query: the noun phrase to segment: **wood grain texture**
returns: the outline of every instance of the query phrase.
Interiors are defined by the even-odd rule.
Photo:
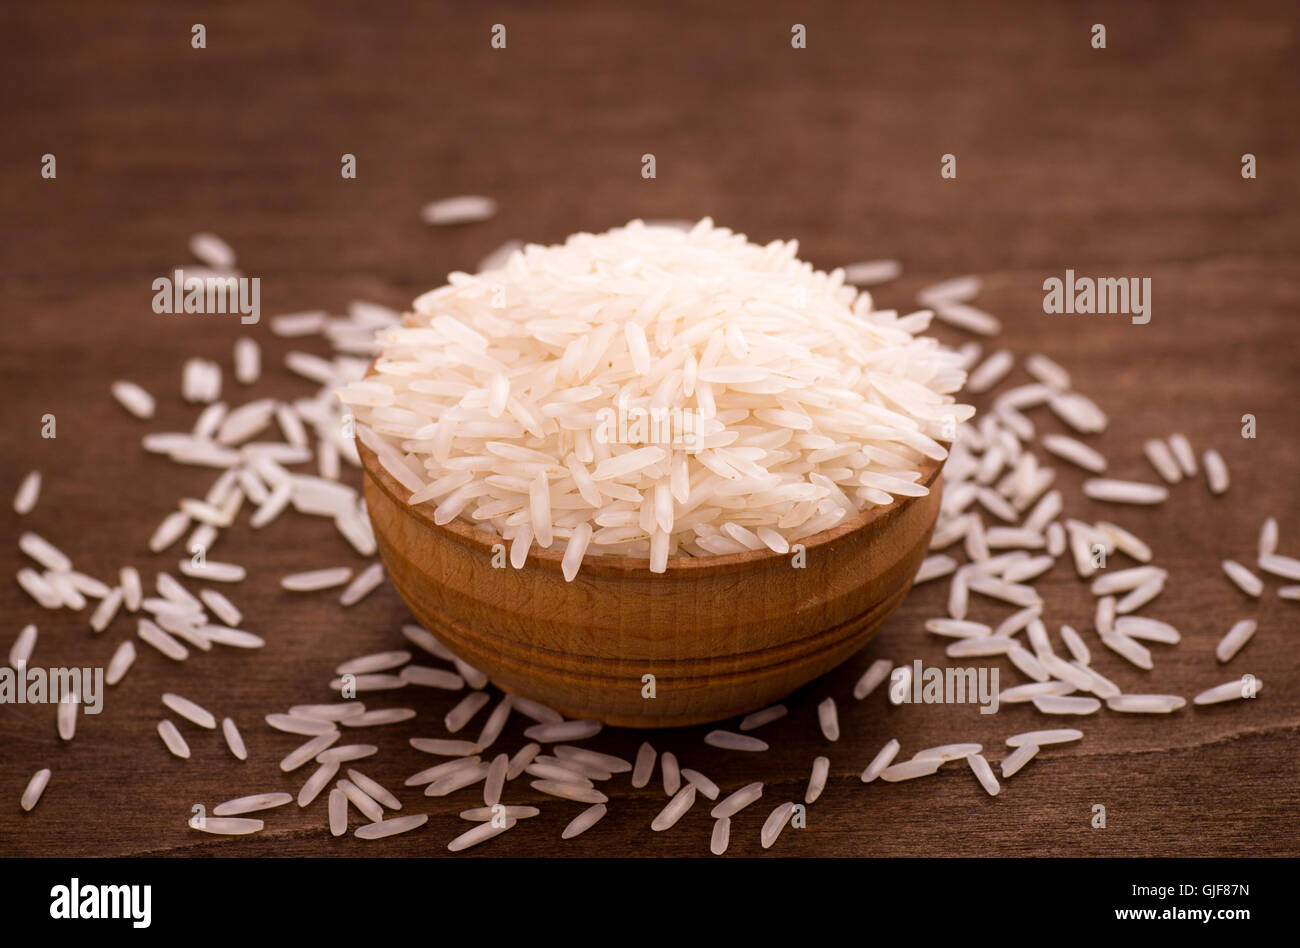
[[[233,243],[269,314],[369,298],[398,307],[512,237],[546,242],[642,217],[712,217],[761,241],[798,236],[803,257],[825,266],[889,255],[905,262],[906,276],[875,293],[880,306],[908,307],[921,285],[966,271],[986,276],[980,303],[1004,319],[1006,348],[1055,357],[1112,418],[1097,444],[1117,477],[1151,478],[1140,439],[1183,430],[1198,448],[1218,447],[1232,470],[1231,492],[1215,500],[1199,481],[1179,485],[1164,507],[1129,511],[1081,499],[1079,473],[1058,465],[1069,516],[1113,519],[1148,539],[1171,580],[1147,613],[1181,627],[1183,645],[1156,649],[1156,671],[1145,675],[1098,647],[1097,668],[1125,688],[1187,695],[1249,671],[1267,683],[1255,703],[1186,710],[1170,718],[1102,714],[1083,722],[1084,741],[1044,753],[990,799],[960,766],[911,784],[861,786],[857,774],[891,736],[908,751],[953,740],[981,741],[995,761],[1007,735],[1042,723],[1025,705],[982,716],[970,705],[891,706],[848,698],[855,677],[875,658],[942,664],[942,647],[921,626],[944,608],[943,583],[917,588],[858,657],[789,699],[790,716],[763,729],[769,753],[732,755],[702,745],[703,727],[655,740],[727,789],[764,779],[764,800],[734,820],[731,854],[759,855],[758,826],[777,802],[801,798],[814,755],[831,757],[831,780],[802,831],[786,831],[769,855],[1294,855],[1300,848],[1297,604],[1241,597],[1218,570],[1224,556],[1250,561],[1261,520],[1278,516],[1284,554],[1300,554],[1296,435],[1300,428],[1296,13],[1286,2],[1037,4],[800,4],[809,49],[790,49],[791,11],[728,3],[630,5],[286,4],[54,3],[7,5],[0,17],[5,312],[0,324],[5,423],[0,429],[4,492],[35,466],[46,474],[41,506],[22,523],[5,505],[0,574],[19,569],[14,537],[29,527],[63,547],[85,571],[107,579],[128,561],[152,573],[175,562],[145,553],[146,537],[179,496],[202,496],[213,476],[142,454],[139,436],[194,422],[176,394],[184,356],[228,360],[240,327],[224,319],[160,319],[149,310],[152,277],[183,260],[189,233],[212,228]],[[259,723],[294,702],[330,700],[326,684],[341,659],[393,647],[407,611],[387,586],[346,612],[331,595],[293,596],[278,589],[279,576],[325,563],[361,565],[330,525],[296,518],[255,533],[242,522],[213,551],[248,566],[250,579],[228,591],[269,645],[259,653],[203,654],[180,666],[146,650],[99,717],[82,716],[73,744],[57,741],[53,707],[0,706],[0,852],[7,854],[438,854],[463,827],[454,814],[478,801],[473,790],[435,801],[403,790],[407,810],[432,814],[425,830],[375,844],[328,837],[323,804],[274,812],[263,836],[219,841],[186,829],[191,807],[264,790],[296,790],[307,774],[281,775],[275,763],[299,742]],[[579,808],[513,789],[508,802],[543,804],[543,815],[465,856],[706,855],[711,821],[700,803],[666,834],[647,831],[665,799],[657,781],[637,792],[622,780],[606,820],[562,847],[558,833]],[[1042,281],[1065,271],[1153,279],[1152,323],[1042,314]],[[92,637],[82,615],[42,613],[9,581],[0,585],[4,649],[26,621],[42,629],[34,660],[47,665],[105,663],[129,622]],[[369,706],[412,705],[421,717],[377,733],[385,752],[357,768],[392,788],[431,760],[405,746],[409,735],[433,736],[457,695],[407,688]],[[215,735],[186,728],[195,756],[187,763],[167,756],[154,731],[163,691],[176,691],[240,722],[251,758],[236,763]],[[416,218],[423,201],[458,193],[490,193],[503,211],[482,226],[431,231]],[[1040,580],[1049,623],[1089,627],[1091,596],[1062,563]],[[309,390],[278,366],[288,350],[322,345],[273,339],[262,322],[268,394],[291,399]],[[161,397],[152,425],[127,418],[107,394],[116,377],[130,377]],[[1226,669],[1214,661],[1214,642],[1242,617],[1258,618],[1258,636]],[[830,744],[817,731],[815,704],[837,695],[844,736]],[[55,772],[39,808],[23,815],[15,801],[40,766]],[[611,730],[591,746],[631,758],[642,735]],[[488,46],[493,22],[509,25],[507,51]],[[339,179],[341,154],[358,155],[358,180]],[[1093,22],[1108,25],[1108,50],[1088,46]],[[957,155],[958,179],[939,180],[939,157]],[[58,179],[40,179],[40,155],[57,154]],[[207,24],[208,49],[189,48],[193,22]],[[44,412],[58,416],[58,439],[38,437]],[[1240,178],[1242,153],[1257,155],[1259,179]],[[1004,612],[979,599],[973,617],[997,621]],[[658,178],[640,178],[642,154],[656,154]],[[1256,440],[1239,437],[1245,412],[1260,421]],[[524,721],[513,720],[502,746],[520,745]],[[1108,807],[1106,830],[1089,826],[1096,803]]]
[[[927,496],[902,498],[805,539],[800,550],[783,556],[766,550],[706,558],[670,557],[664,574],[651,574],[648,560],[592,555],[570,583],[561,572],[562,546],[532,552],[520,570],[510,568],[501,538],[458,520],[438,526],[428,505],[409,506],[410,493],[383,469],[374,453],[361,446],[366,500],[387,574],[416,617],[458,656],[481,670],[505,690],[542,702],[569,716],[625,727],[676,727],[713,722],[765,707],[837,666],[860,649],[903,600],[924,557],[942,498],[941,463],[924,464],[920,482],[931,489]],[[645,675],[654,675],[654,699],[647,699]]]

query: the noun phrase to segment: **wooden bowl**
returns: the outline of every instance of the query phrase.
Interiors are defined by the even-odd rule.
[[[927,549],[940,504],[942,462],[927,462],[921,481],[931,488],[928,496],[901,499],[802,541],[805,563],[796,569],[793,555],[759,551],[702,558],[670,557],[665,574],[650,573],[647,559],[587,555],[574,582],[565,582],[561,570],[563,544],[531,552],[523,569],[510,568],[502,538],[460,520],[437,526],[427,505],[408,506],[409,493],[384,470],[373,453],[358,443],[364,469],[364,493],[383,561],[394,586],[418,619],[457,655],[487,674],[503,690],[537,700],[573,718],[594,718],[616,726],[654,727],[694,725],[736,716],[770,704],[835,667],[859,650],[905,597]]]

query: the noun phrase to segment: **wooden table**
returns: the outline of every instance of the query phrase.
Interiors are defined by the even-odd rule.
[[[1097,645],[1097,667],[1126,688],[1189,695],[1248,671],[1267,683],[1257,701],[1152,718],[1103,713],[1083,721],[1084,741],[1044,753],[991,799],[960,764],[917,783],[863,786],[856,775],[890,736],[911,751],[947,741],[978,740],[997,761],[1006,735],[1045,724],[1023,704],[986,717],[970,706],[887,707],[882,693],[858,704],[847,693],[871,659],[942,661],[942,643],[921,631],[924,618],[942,614],[946,583],[919,588],[858,658],[789,699],[790,716],[762,730],[773,750],[743,755],[703,747],[701,728],[650,737],[730,790],[763,779],[765,798],[735,820],[731,853],[759,855],[758,828],[775,803],[802,797],[814,755],[831,757],[831,783],[801,831],[786,830],[771,855],[1296,855],[1300,836],[1298,603],[1245,600],[1218,570],[1225,556],[1252,563],[1261,520],[1278,517],[1284,554],[1300,555],[1296,435],[1300,425],[1296,18],[1289,3],[972,6],[916,1],[895,5],[801,4],[808,48],[792,49],[790,14],[749,4],[574,5],[389,3],[369,6],[260,4],[191,13],[167,3],[21,5],[3,14],[5,313],[0,329],[7,422],[0,431],[6,493],[33,467],[47,480],[37,511],[21,521],[6,506],[2,572],[24,565],[13,539],[33,528],[103,579],[125,564],[175,571],[175,554],[149,556],[145,539],[178,497],[203,492],[214,474],[144,454],[139,437],[194,422],[178,395],[181,360],[197,354],[229,364],[237,321],[154,316],[150,280],[185,259],[188,234],[211,228],[235,245],[246,274],[261,277],[264,314],[374,300],[398,307],[512,237],[547,242],[632,219],[712,217],[761,241],[798,236],[803,257],[827,268],[860,259],[899,257],[908,274],[876,293],[880,306],[909,307],[919,286],[966,271],[986,276],[980,303],[1006,322],[996,346],[1057,358],[1112,419],[1096,442],[1117,477],[1155,478],[1140,453],[1141,438],[1184,431],[1198,449],[1218,447],[1232,470],[1231,492],[1214,500],[1201,482],[1180,484],[1163,507],[1130,510],[1081,500],[1079,471],[1057,464],[1070,516],[1116,519],[1147,539],[1172,577],[1148,612],[1183,629],[1181,647],[1156,647],[1157,670],[1145,675]],[[147,648],[99,717],[82,717],[75,742],[58,741],[52,707],[0,706],[0,854],[438,854],[464,826],[453,814],[478,802],[474,789],[435,801],[404,790],[406,810],[432,814],[425,830],[377,844],[328,836],[323,803],[271,812],[264,834],[221,841],[186,829],[190,808],[261,790],[297,790],[309,771],[282,776],[275,763],[299,741],[259,722],[293,703],[330,700],[326,682],[341,659],[397,645],[406,610],[387,587],[345,613],[331,596],[281,593],[278,577],[323,563],[361,564],[327,524],[294,517],[255,535],[242,519],[213,552],[248,566],[250,579],[229,591],[268,647],[170,662]],[[513,784],[511,802],[541,802],[544,814],[470,855],[707,855],[711,822],[700,804],[669,833],[647,831],[665,798],[657,782],[638,792],[617,777],[609,817],[582,838],[558,846],[559,829],[580,809]],[[42,612],[11,582],[0,585],[4,650],[25,622],[41,627],[34,664],[102,664],[135,624],[124,616],[96,638],[81,615]],[[1065,272],[1152,278],[1153,320],[1043,315],[1042,281]],[[418,721],[381,730],[382,753],[360,769],[391,787],[432,761],[405,745],[409,735],[431,734],[456,697],[416,688],[368,702],[417,707]],[[168,689],[239,721],[251,753],[236,763],[216,736],[186,725],[194,758],[169,757],[154,731]],[[494,195],[501,213],[482,225],[433,231],[416,217],[422,202],[463,192]],[[1063,561],[1040,581],[1049,620],[1090,631],[1092,598]],[[265,320],[253,328],[269,367],[259,394],[296,398],[308,389],[281,366],[285,351],[324,344],[272,338]],[[107,394],[111,379],[132,378],[160,397],[152,424],[128,418]],[[1227,669],[1215,663],[1213,645],[1236,618],[1258,618],[1258,636]],[[24,815],[15,804],[33,770],[45,765],[55,774],[39,808]],[[818,734],[815,705],[837,695],[845,735],[833,745]],[[631,757],[644,734],[608,732],[590,746]],[[191,23],[206,24],[207,49],[190,48]],[[507,25],[507,49],[490,48],[492,23]],[[339,177],[342,154],[357,155],[357,179]],[[1092,23],[1107,25],[1107,49],[1090,47]],[[956,155],[957,179],[940,179],[941,155]],[[1241,178],[1244,152],[1257,155],[1258,179]],[[57,416],[57,439],[41,439],[42,414]],[[1257,416],[1258,438],[1240,437],[1242,414]],[[44,153],[57,156],[57,179],[39,176]],[[640,177],[645,153],[656,155],[657,178]],[[523,722],[514,720],[503,745],[519,747]],[[1107,828],[1089,825],[1097,803],[1107,807]],[[980,602],[975,617],[1003,615]]]

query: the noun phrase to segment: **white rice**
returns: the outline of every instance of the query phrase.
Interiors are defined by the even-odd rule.
[[[475,743],[477,748],[482,749],[490,746],[495,742],[502,732],[508,719],[511,709],[511,697],[507,694],[497,705],[489,716]],[[547,727],[558,728],[564,725],[536,725],[536,727]],[[583,737],[577,737],[573,739],[583,739]],[[529,739],[537,739],[533,737]]]
[[[1100,637],[1103,644],[1138,667],[1150,671],[1154,666],[1149,650],[1128,636],[1115,631],[1101,633]]]
[[[705,743],[722,749],[753,752],[760,752],[768,750],[769,746],[766,742],[756,737],[720,730],[712,730],[704,738]],[[819,710],[819,716],[823,713]]]
[[[974,275],[964,275],[927,286],[917,293],[917,301],[925,306],[933,306],[943,303],[955,303],[968,302],[978,295],[982,287],[982,279]]]
[[[681,782],[680,769],[677,758],[672,752],[664,752],[661,757],[661,771],[662,783],[665,793],[669,796],[675,795],[680,788]]]
[[[1156,578],[1148,581],[1129,592],[1115,604],[1115,610],[1117,614],[1124,615],[1135,611],[1155,599],[1164,590],[1165,582],[1163,578]]]
[[[311,718],[301,718],[286,714],[274,713],[265,716],[266,723],[273,728],[285,733],[307,736],[315,736],[332,733],[336,730],[332,722]]]
[[[185,661],[189,655],[189,651],[179,642],[156,624],[147,619],[141,618],[138,623],[137,635],[141,640],[150,645],[169,658],[175,661]]]
[[[279,792],[269,792],[239,798],[219,804],[212,811],[217,816],[236,816],[241,814],[279,807],[292,802],[294,798],[289,793]]]
[[[987,624],[970,621],[943,618],[927,619],[924,625],[926,631],[942,636],[956,638],[988,637],[993,631]]]
[[[199,825],[189,824],[193,828],[215,835],[247,835],[261,831],[264,827],[264,821],[252,818],[230,817],[225,818],[213,817],[207,817]]]
[[[729,844],[731,820],[728,816],[715,820],[714,828],[711,835],[710,850],[714,855],[721,855],[725,853]]]
[[[1168,490],[1163,486],[1131,481],[1095,478],[1084,481],[1083,488],[1084,495],[1092,499],[1109,502],[1148,505],[1162,503],[1168,498]]]
[[[687,783],[674,795],[663,809],[654,819],[651,824],[651,829],[657,832],[669,829],[692,807],[695,801],[697,790],[693,784]]]
[[[1125,616],[1114,620],[1113,631],[1137,639],[1160,642],[1166,644],[1178,644],[1181,640],[1181,635],[1177,629],[1168,623],[1143,617]]]
[[[483,692],[471,692],[455,705],[444,717],[444,726],[449,733],[458,733],[490,700],[490,695]]]
[[[510,541],[516,566],[533,542],[544,549],[564,540],[566,577],[575,575],[587,542],[600,544],[599,521],[626,494],[642,497],[648,529],[640,537],[603,545],[603,552],[649,557],[652,570],[663,570],[670,555],[706,556],[754,543],[778,551],[864,508],[927,492],[914,479],[924,462],[947,455],[936,439],[949,419],[965,420],[972,410],[952,402],[963,378],[955,355],[913,335],[826,276],[705,222],[689,232],[634,224],[599,236],[577,235],[561,247],[529,247],[501,269],[477,276],[454,274],[451,284],[415,301],[414,327],[386,330],[376,374],[339,392],[357,414],[359,438],[420,502],[435,499],[437,481],[457,471],[446,464],[466,455],[490,457],[493,463],[436,502],[435,521],[463,518]],[[659,407],[697,414],[705,448],[695,451],[643,441],[609,442],[596,416],[618,397],[630,408]],[[744,530],[721,508],[712,522],[685,519],[710,494],[747,497]],[[825,439],[864,429],[874,432],[862,447],[886,451],[899,460],[880,461],[868,450],[821,460]],[[611,298],[583,275],[604,265],[619,266],[628,286],[598,323],[590,315]],[[509,306],[492,310],[483,293],[504,285]],[[826,475],[848,464],[855,485],[843,490]],[[728,429],[723,440],[724,421],[743,406],[751,425]],[[709,314],[714,306],[734,303],[735,314],[725,325]],[[428,390],[429,366],[435,364],[447,395]],[[797,311],[789,309],[790,290],[802,286],[807,300]],[[873,370],[865,373],[845,360],[869,355]],[[407,420],[398,426],[386,419],[396,410]],[[716,526],[719,535],[702,535],[696,527]],[[821,393],[834,380],[834,398]],[[513,353],[508,367],[496,354]]]
[[[1175,433],[1169,437],[1169,445],[1185,477],[1194,477],[1197,473],[1197,465],[1194,452],[1186,436],[1180,433]]]
[[[993,388],[1006,377],[1014,365],[1014,357],[1009,350],[1002,349],[995,352],[989,356],[976,368],[969,375],[966,387],[967,391],[977,394],[985,392]]]
[[[1025,368],[1028,373],[1048,387],[1058,391],[1064,391],[1071,388],[1071,379],[1069,373],[1057,363],[1046,356],[1035,352],[1025,359]]]
[[[762,797],[763,787],[763,782],[754,782],[744,786],[726,797],[713,807],[709,814],[715,819],[730,818]]]
[[[339,762],[323,762],[308,780],[301,787],[296,801],[301,809],[313,802],[337,774],[339,770]]]
[[[1007,746],[1015,748],[1028,744],[1033,744],[1040,747],[1048,744],[1065,743],[1081,740],[1084,732],[1071,728],[1066,729],[1058,729],[1042,730],[1020,733],[1007,738],[1005,742]]]
[[[129,639],[120,643],[110,659],[105,675],[105,681],[110,685],[115,685],[120,682],[136,659],[136,651],[134,645]]]
[[[112,383],[111,390],[113,397],[129,412],[138,418],[149,419],[153,417],[155,410],[155,401],[152,395],[135,383],[124,380],[119,380]]]
[[[416,786],[435,783],[459,772],[476,772],[481,765],[481,757],[473,756],[452,760],[426,769],[408,777],[403,784],[407,786]]]
[[[597,768],[606,772],[606,776],[601,779],[607,779],[609,775],[633,771],[633,764],[620,757],[573,746],[559,745],[553,749],[555,754],[562,759],[576,761],[590,768]],[[516,699],[512,695],[512,705]]]
[[[1197,705],[1215,704],[1230,701],[1244,699],[1257,693],[1262,687],[1262,681],[1252,677],[1249,682],[1243,679],[1238,679],[1207,689],[1194,697],[1193,703]]]
[[[360,826],[354,832],[354,836],[360,839],[370,840],[384,838],[417,829],[428,821],[428,814],[413,814],[410,815],[383,820]]]
[[[1216,657],[1221,664],[1229,661],[1249,642],[1256,632],[1257,626],[1257,621],[1248,619],[1236,622],[1217,644],[1215,651]]]
[[[19,549],[48,570],[58,573],[71,570],[71,562],[68,557],[52,544],[33,532],[27,531],[22,534],[19,539]]]
[[[574,781],[564,781],[543,779],[530,782],[530,786],[543,793],[562,799],[591,804],[608,803],[608,797],[604,794]]]
[[[345,607],[352,606],[361,600],[382,583],[384,576],[383,565],[377,562],[367,567],[349,584],[340,597],[340,604]]]
[[[987,761],[981,754],[975,753],[966,758],[968,764],[984,789],[991,796],[996,796],[1000,791],[1000,785]]]
[[[403,650],[393,650],[359,657],[342,663],[336,667],[335,673],[339,675],[356,674],[385,671],[402,666],[411,661],[411,652]]]
[[[1046,680],[1049,676],[1045,674],[1043,679],[1030,684],[1020,685],[1005,689],[999,693],[999,704],[1008,703],[1027,703],[1035,696],[1047,694],[1067,694],[1075,689],[1074,685],[1066,682]]]
[[[41,798],[51,778],[51,770],[46,767],[35,772],[26,786],[20,800],[21,808],[25,811],[31,811],[37,804]]]
[[[602,819],[607,814],[607,807],[603,804],[595,804],[582,812],[567,824],[561,835],[562,839],[571,839],[585,832]]]
[[[21,630],[9,652],[8,663],[13,669],[18,669],[20,665],[28,663],[34,649],[38,635],[37,626],[29,624]]]
[[[863,700],[875,690],[880,684],[889,679],[894,666],[889,659],[876,659],[867,669],[854,685],[853,696],[856,700]]]
[[[480,844],[501,834],[516,826],[517,820],[508,817],[500,823],[494,821],[485,822],[458,836],[448,844],[448,850],[452,852],[458,852]]]
[[[635,761],[630,784],[635,788],[643,788],[648,784],[652,776],[657,755],[655,749],[647,742],[641,742]]]
[[[329,314],[321,310],[276,315],[269,322],[270,330],[274,335],[284,338],[292,338],[319,333],[324,328]],[[333,376],[332,367],[326,377],[318,380],[324,382],[329,381]]]
[[[13,509],[19,516],[25,516],[33,511],[39,499],[42,481],[41,472],[33,471],[27,474],[24,478],[15,494],[13,502]]]
[[[383,821],[383,811],[379,803],[372,798],[368,794],[349,779],[344,778],[337,781],[337,787],[358,810],[372,822]]]
[[[994,336],[1001,332],[1002,324],[996,317],[978,308],[960,302],[936,302],[933,307],[935,316],[940,320],[954,327],[985,336]]]
[[[348,824],[347,815],[347,798],[341,790],[336,788],[331,790],[328,800],[328,815],[331,835],[337,837],[346,833]]]
[[[439,688],[445,690],[456,691],[462,689],[465,685],[464,680],[458,675],[448,670],[416,665],[409,665],[401,669],[400,676],[409,683],[418,686]]]
[[[829,741],[838,741],[840,734],[840,729],[837,708],[833,697],[828,697],[818,704],[818,717],[821,730],[825,738]]]
[[[876,285],[897,279],[902,274],[902,266],[899,261],[892,259],[880,259],[849,264],[843,267],[845,282],[856,286],[867,286]]]
[[[215,717],[211,713],[194,702],[181,696],[170,693],[163,693],[162,702],[166,707],[195,724],[206,729],[215,729],[216,725]]]
[[[1032,743],[1025,743],[1020,745],[1001,762],[1001,771],[1004,779],[1013,775],[1025,766],[1039,751],[1039,745]]]
[[[764,823],[760,835],[761,844],[764,849],[768,849],[773,845],[790,818],[794,810],[794,804],[786,801],[775,808]]]
[[[319,764],[340,764],[365,758],[375,755],[378,751],[378,746],[373,744],[350,744],[330,748],[316,755],[314,759]]]
[[[60,738],[64,741],[71,741],[75,735],[78,708],[80,703],[79,698],[75,695],[64,695],[59,701],[57,709],[57,727]]]
[[[496,202],[488,197],[476,195],[461,195],[428,203],[420,210],[420,218],[426,223],[436,226],[443,226],[484,221],[494,216],[497,209]]]
[[[1074,659],[1085,665],[1089,663],[1091,658],[1089,649],[1077,632],[1071,626],[1061,625],[1060,630],[1061,637]]]
[[[1052,411],[1065,422],[1077,431],[1084,433],[1097,433],[1104,430],[1108,424],[1108,418],[1092,400],[1077,392],[1068,392],[1052,396],[1048,403]]]
[[[753,712],[745,717],[738,726],[740,731],[749,731],[786,716],[789,709],[783,704],[775,704],[759,711]]]
[[[1214,449],[1206,450],[1202,457],[1210,490],[1215,495],[1221,495],[1228,490],[1230,481],[1228,469],[1221,455]]]
[[[962,759],[982,751],[982,745],[975,743],[958,743],[954,744],[947,744],[923,749],[912,756],[912,760],[935,759],[946,761]]]
[[[1253,598],[1258,598],[1263,592],[1263,582],[1257,576],[1244,566],[1230,559],[1226,559],[1221,562],[1221,567],[1230,580],[1245,594]]]
[[[352,570],[347,567],[338,567],[310,571],[284,576],[281,580],[281,587],[290,591],[313,591],[340,586],[347,582],[352,577]]]
[[[899,782],[933,774],[946,762],[942,758],[931,757],[911,760],[889,766],[880,771],[879,777],[888,782]]]
[[[475,743],[463,740],[416,738],[411,738],[409,742],[416,750],[439,756],[451,756],[464,757],[474,755],[479,749]]]
[[[863,783],[869,783],[875,780],[892,762],[900,750],[900,744],[895,738],[887,742],[863,771],[860,778]]]
[[[814,760],[808,786],[805,795],[805,803],[812,804],[820,797],[825,788],[828,779],[830,760],[824,756],[818,756]]]
[[[553,724],[540,724],[527,728],[523,734],[529,739],[541,743],[582,740],[597,735],[602,727],[599,721],[589,720],[576,720]]]
[[[1050,677],[1049,673],[1035,655],[1019,645],[1014,645],[1006,651],[1007,658],[1023,673],[1037,682],[1046,682]]]
[[[913,580],[913,586],[953,573],[957,567],[957,562],[947,555],[938,555],[925,558]]]
[[[474,756],[471,762],[457,770],[451,771],[430,783],[424,790],[424,796],[429,797],[444,797],[487,778],[487,765]]]
[[[1279,555],[1275,553],[1266,553],[1259,556],[1257,562],[1259,568],[1263,571],[1284,579],[1295,580],[1300,580],[1300,559]]]
[[[470,822],[481,822],[490,820],[495,816],[499,814],[516,819],[529,819],[540,815],[540,811],[537,807],[529,806],[503,806],[499,808],[486,806],[473,808],[459,812],[459,817]]]
[[[390,810],[400,810],[402,806],[401,802],[389,791],[376,781],[356,770],[350,768],[347,773],[351,782],[373,800]]]
[[[1121,694],[1108,697],[1106,703],[1108,708],[1114,711],[1132,713],[1169,713],[1180,709],[1185,706],[1186,700],[1179,696],[1147,694]]]
[[[341,736],[341,732],[336,730],[329,733],[317,736],[290,752],[280,763],[280,769],[284,772],[292,772],[310,761],[337,741]]]
[[[1279,532],[1277,520],[1272,517],[1268,517],[1261,526],[1258,543],[1258,555],[1261,559],[1276,553],[1279,540]]]
[[[1148,460],[1159,475],[1167,482],[1171,484],[1179,483],[1183,478],[1183,472],[1168,445],[1160,439],[1147,439],[1143,445],[1143,450]]]
[[[241,337],[235,341],[233,353],[235,378],[239,383],[247,385],[256,383],[260,377],[261,369],[261,356],[259,344],[250,337]]]
[[[158,723],[157,730],[166,747],[174,756],[184,759],[190,758],[190,749],[180,733],[171,721],[164,719]]]
[[[374,727],[404,722],[413,719],[416,715],[416,710],[408,708],[385,708],[366,712],[343,719],[340,723],[347,727]]]

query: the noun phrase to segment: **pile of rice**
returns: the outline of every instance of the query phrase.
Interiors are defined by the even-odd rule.
[[[512,565],[521,567],[534,543],[546,550],[563,543],[565,578],[573,579],[586,552],[648,558],[651,571],[664,572],[670,555],[706,556],[765,549],[785,554],[793,543],[894,498],[925,495],[921,467],[946,456],[945,444],[974,410],[952,398],[966,381],[961,357],[924,335],[931,314],[873,310],[871,296],[845,283],[843,270],[821,272],[797,258],[796,240],[757,245],[706,218],[689,230],[635,221],[600,235],[581,233],[556,246],[527,245],[494,270],[451,274],[447,285],[417,298],[404,326],[381,331],[375,372],[339,392],[356,417],[358,436],[417,504],[434,504],[437,523],[459,518],[510,541]]]

